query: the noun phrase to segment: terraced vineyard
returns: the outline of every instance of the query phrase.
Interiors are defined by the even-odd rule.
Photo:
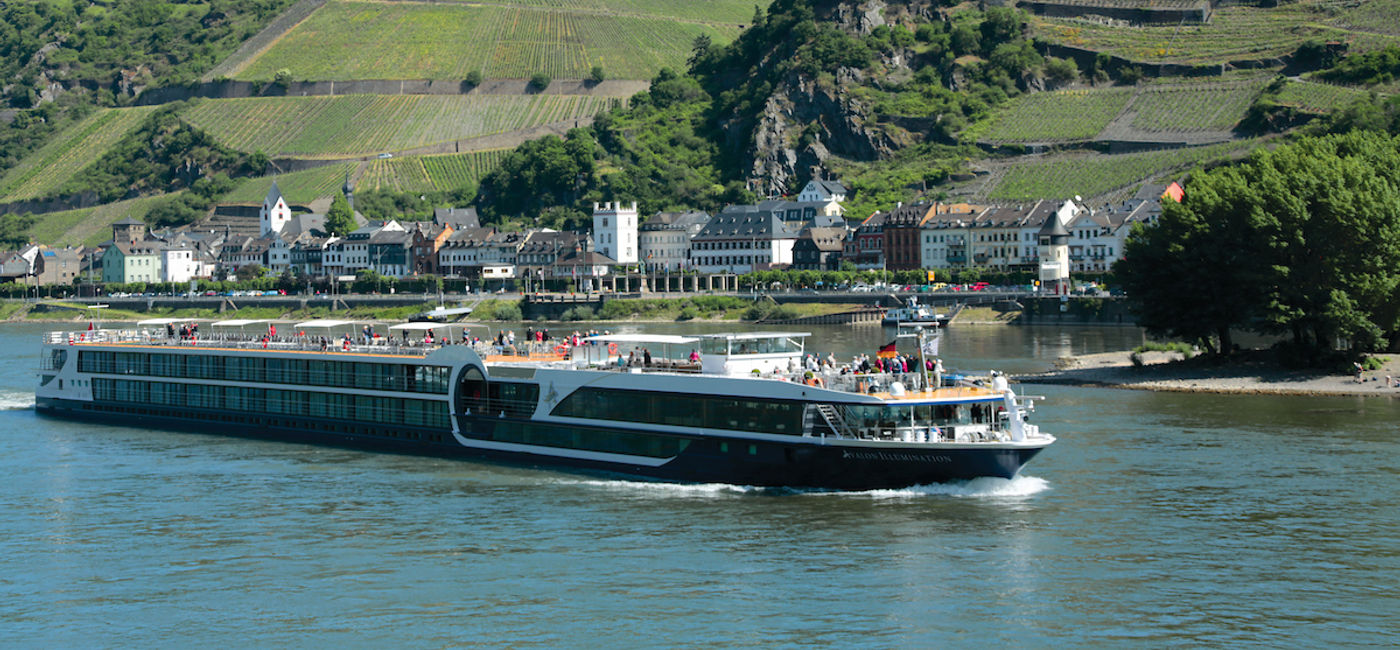
[[[683,68],[695,37],[704,34],[720,45],[736,37],[739,26],[687,17],[709,9],[719,16],[752,15],[754,3],[728,0],[686,4],[679,0],[653,4],[636,0],[577,2],[540,2],[541,8],[458,3],[409,3],[337,0],[325,4],[234,75],[237,79],[270,80],[278,69],[289,69],[298,80],[394,79],[464,79],[470,71],[479,71],[487,78],[527,78],[540,71],[556,78],[585,78],[594,65],[602,65],[611,79],[650,79],[663,66]]]
[[[1354,88],[1321,83],[1289,81],[1279,93],[1277,101],[1282,104],[1294,106],[1305,111],[1316,113],[1326,113],[1337,109],[1344,108],[1357,101],[1368,97],[1368,91]]]
[[[1131,109],[1135,114],[1131,124],[1133,128],[1148,131],[1179,132],[1205,130],[1228,130],[1236,125],[1270,80],[1267,76],[1251,80],[1227,83],[1185,84],[1151,84],[1143,86],[1133,101]]]
[[[220,198],[220,202],[233,203],[261,203],[275,180],[287,201],[294,204],[305,204],[320,198],[332,196],[340,191],[349,174],[355,169],[356,163],[339,163],[274,176],[267,176],[248,180]]]
[[[1087,48],[1147,63],[1215,64],[1236,60],[1250,60],[1276,57],[1292,52],[1300,44],[1309,39],[1350,41],[1352,51],[1375,49],[1400,42],[1397,38],[1388,35],[1348,32],[1320,21],[1327,15],[1319,12],[1322,2],[1297,2],[1269,8],[1245,6],[1221,6],[1216,9],[1209,23],[1173,25],[1123,25],[1073,18],[1032,18],[1037,36],[1069,45]]]
[[[293,97],[205,100],[184,113],[183,117],[231,148],[247,151],[261,151],[273,156],[319,157],[343,157],[401,150],[474,137],[512,131],[540,124],[589,117],[608,107],[613,98],[581,95],[460,95],[438,96],[406,95],[357,95],[330,97]]]
[[[152,111],[154,107],[103,109],[63,131],[0,178],[0,197],[7,201],[43,197],[55,194],[61,186],[135,128]]]
[[[1391,35],[1400,36],[1400,5],[1400,0],[1367,0],[1363,2],[1350,2],[1343,5],[1345,7],[1331,23],[1344,28],[1365,31],[1378,32]]]
[[[30,229],[29,233],[34,240],[58,246],[79,245],[94,246],[112,238],[111,224],[128,217],[140,220],[157,205],[180,194],[176,193],[137,198],[88,208],[44,214]]]
[[[1065,198],[1074,196],[1095,197],[1175,171],[1253,149],[1259,144],[1259,140],[1244,140],[1209,146],[1129,154],[1105,155],[1090,154],[1058,156],[1035,162],[1022,162],[1010,168],[998,184],[988,192],[986,198],[993,200],[1027,200],[1050,197]]]
[[[735,2],[731,0],[447,0],[476,4],[511,6],[526,6],[569,11],[644,16],[730,25],[747,25],[752,19],[754,5],[766,6],[768,2]]]
[[[387,189],[410,192],[444,191],[460,188],[477,182],[484,175],[494,169],[511,150],[503,149],[460,154],[408,157],[372,161],[356,186],[366,189]]]
[[[1106,127],[1124,108],[1133,94],[1133,88],[1103,88],[1105,89],[1073,90],[1027,94],[1015,99],[1007,109],[995,115],[987,125],[976,127],[974,137],[993,142],[1053,142],[1091,139]]]

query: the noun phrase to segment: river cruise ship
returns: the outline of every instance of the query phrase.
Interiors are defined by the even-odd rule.
[[[254,323],[261,333],[251,335],[229,327],[191,336],[174,336],[170,327],[49,332],[42,348],[35,406],[42,414],[125,424],[446,456],[471,457],[672,481],[849,490],[903,487],[979,477],[1013,477],[1028,460],[1055,440],[1027,420],[1036,398],[1018,397],[1003,379],[951,385],[927,373],[852,373],[831,368],[803,369],[806,334],[765,332],[679,336],[641,335],[595,336],[577,344],[467,345],[431,338],[437,323],[396,324],[388,336],[376,336],[347,321],[313,321],[284,326],[281,337],[261,330],[256,321],[227,321],[218,325]]]

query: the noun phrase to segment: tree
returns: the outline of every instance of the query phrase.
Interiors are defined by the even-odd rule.
[[[1078,66],[1072,61],[1068,59],[1049,57],[1045,61],[1045,75],[1047,80],[1051,81],[1054,86],[1062,86],[1070,84],[1078,79]]]
[[[602,66],[596,65],[592,67],[588,81],[595,83],[600,83],[606,79],[605,72]]]
[[[258,264],[250,264],[239,267],[235,273],[237,279],[241,282],[246,282],[261,278],[265,275],[266,269]]]
[[[283,88],[287,88],[292,80],[292,74],[290,70],[285,68],[283,68],[276,71],[274,75],[273,83]]]
[[[537,92],[541,92],[548,88],[552,80],[550,76],[543,72],[536,72],[531,78],[528,84],[529,88]]]
[[[482,81],[482,74],[480,70],[473,70],[468,72],[465,78],[465,82],[469,85],[473,87],[479,86]]]
[[[1210,348],[1212,336],[1224,351],[1231,349],[1230,327],[1291,335],[1293,347],[1315,362],[1326,358],[1339,339],[1358,351],[1379,350],[1400,341],[1400,177],[1400,138],[1375,133],[1359,132],[1344,135],[1302,139],[1298,143],[1255,155],[1243,164],[1193,175],[1182,203],[1166,202],[1157,224],[1136,229],[1125,246],[1125,259],[1113,268],[1125,286],[1144,327],[1153,332],[1198,341]]]
[[[1233,346],[1231,329],[1245,326],[1261,307],[1260,300],[1268,283],[1266,265],[1260,264],[1267,247],[1261,236],[1262,225],[1254,222],[1264,217],[1251,209],[1256,196],[1238,169],[1230,168],[1194,176],[1183,204],[1164,199],[1163,213],[1155,225],[1136,228],[1125,245],[1124,258],[1113,269],[1126,289],[1140,324],[1151,333],[1183,339],[1200,345],[1208,351],[1229,352]]]
[[[338,194],[333,197],[332,203],[326,214],[325,225],[327,235],[342,236],[354,230],[356,225],[348,202],[343,194]]]

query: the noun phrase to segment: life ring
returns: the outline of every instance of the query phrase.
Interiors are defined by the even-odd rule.
[[[554,350],[556,354],[561,356],[565,355],[568,351],[567,345],[560,344],[555,347]]]
[[[615,343],[610,343],[608,347],[609,354],[618,354],[618,345]]]

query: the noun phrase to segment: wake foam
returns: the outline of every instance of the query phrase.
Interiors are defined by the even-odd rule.
[[[986,477],[963,481],[917,486],[893,490],[873,490],[864,492],[850,493],[880,498],[912,498],[928,496],[946,496],[962,498],[985,498],[1024,497],[1050,490],[1049,482],[1041,478],[1021,475],[1011,479]]]
[[[35,398],[32,392],[22,392],[0,391],[0,410],[15,410],[30,409],[35,406]]]
[[[1012,479],[994,478],[990,477],[897,489],[888,489],[851,492],[830,490],[762,487],[726,484],[692,484],[637,480],[572,480],[560,482],[573,485],[662,496],[707,497],[734,495],[796,495],[861,496],[877,498],[916,498],[934,496],[965,498],[999,498],[1031,496],[1051,489],[1049,482],[1041,478],[1029,476],[1018,476]]]
[[[619,480],[592,480],[564,481],[570,484],[619,491],[648,492],[661,495],[691,496],[702,497],[759,493],[768,489],[758,487],[715,483],[707,484],[690,484],[640,480],[634,481],[617,479]]]

